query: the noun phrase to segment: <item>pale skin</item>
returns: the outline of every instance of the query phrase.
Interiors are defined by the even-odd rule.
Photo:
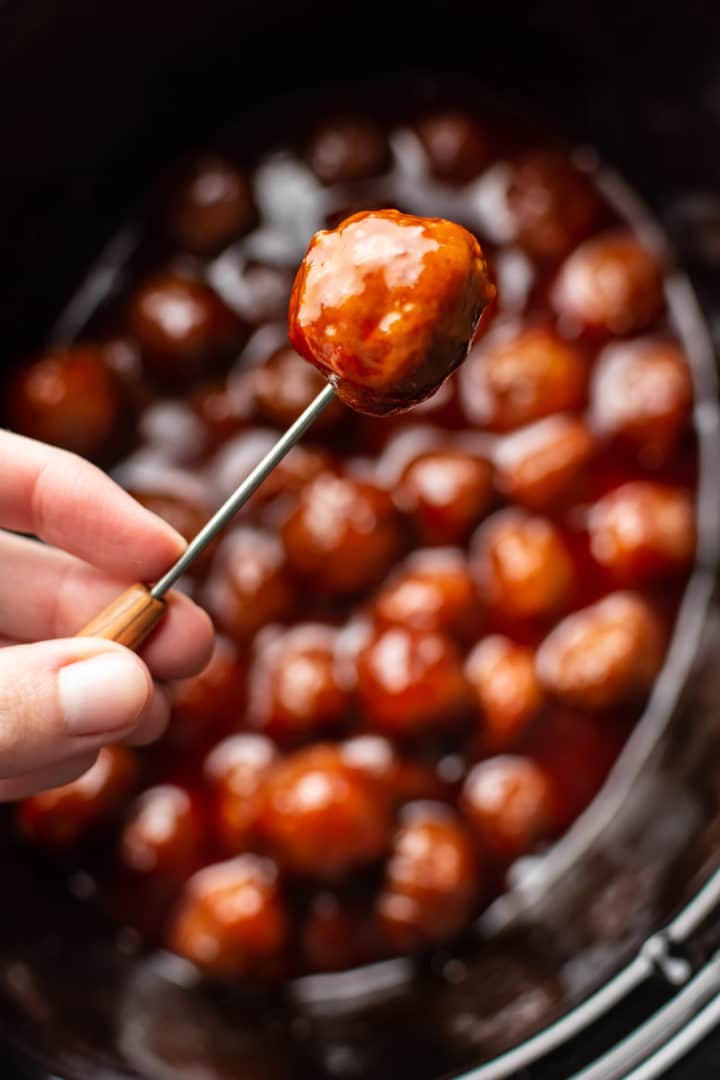
[[[75,779],[91,766],[101,746],[116,742],[140,745],[153,741],[166,729],[170,710],[165,681],[191,676],[206,666],[212,647],[214,629],[207,614],[179,592],[170,593],[166,616],[139,655],[111,642],[73,636],[85,623],[132,582],[157,580],[185,548],[185,541],[163,521],[139,505],[100,470],[73,454],[0,430],[0,634],[0,801],[14,800]],[[44,543],[20,537],[7,530],[37,535]]]

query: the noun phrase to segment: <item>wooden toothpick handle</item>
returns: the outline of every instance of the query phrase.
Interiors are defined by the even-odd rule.
[[[96,637],[114,641],[134,650],[140,647],[164,613],[166,606],[165,602],[152,596],[148,587],[142,584],[135,584],[117,598],[78,632],[75,636]]]

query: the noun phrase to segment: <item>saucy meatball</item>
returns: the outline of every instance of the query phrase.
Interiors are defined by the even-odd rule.
[[[351,593],[374,584],[384,576],[402,549],[404,540],[401,518],[387,492],[371,484],[324,472],[303,489],[296,507],[283,526],[282,535],[289,564],[297,572],[312,582],[320,592],[331,595]]]
[[[545,688],[566,704],[588,710],[608,708],[646,696],[660,668],[663,656],[663,637],[657,616],[644,598],[631,592],[615,592],[593,605],[566,617],[543,642],[537,654],[537,671]]]
[[[425,732],[455,726],[458,715],[468,703],[468,690],[463,675],[460,655],[451,640],[443,634],[413,630],[398,626],[377,630],[357,656],[357,694],[366,723],[371,729],[392,737],[414,736]]]
[[[359,411],[379,415],[409,408],[431,395],[465,357],[482,315],[495,293],[483,254],[475,238],[460,226],[441,219],[420,218],[390,210],[354,214],[334,230],[318,232],[312,240],[296,278],[290,302],[290,338],[297,351],[326,375],[343,401]]]
[[[566,154],[558,150],[543,150],[528,153],[519,157],[513,164],[507,192],[507,206],[514,242],[528,253],[540,259],[554,260],[564,257],[582,240],[586,238],[600,219],[602,210],[600,200],[587,175],[575,167]]]
[[[144,360],[154,373],[176,380],[192,379],[204,374],[222,361],[231,359],[234,351],[239,351],[247,336],[247,329],[238,318],[207,285],[197,278],[167,271],[156,275],[139,288],[131,298],[129,306],[129,326],[143,353]]]
[[[218,156],[207,155],[188,163],[177,176],[168,196],[164,216],[168,235],[182,249],[198,255],[212,255],[249,230],[256,221],[256,212],[248,180],[229,162]]]
[[[185,886],[169,930],[169,947],[208,974],[219,977],[240,977],[263,980],[276,977],[283,972],[285,948],[289,932],[289,915],[278,885],[276,868],[270,860],[249,853],[198,871]]]
[[[288,345],[277,350],[263,363],[252,371],[253,397],[256,411],[260,418],[283,428],[293,423],[323,388],[324,381],[321,375],[311,367]],[[345,411],[340,402],[333,402],[313,424],[314,433],[330,430],[344,417]]]
[[[443,803],[409,803],[405,808],[391,848],[384,882],[376,905],[383,934],[391,950],[404,952],[447,940],[460,932],[469,920],[480,894],[480,867],[469,833],[460,818]]]
[[[313,135],[306,149],[306,159],[318,178],[325,184],[347,183],[372,177],[384,172],[389,163],[389,147],[381,130],[369,120],[355,117],[335,120],[320,127]]]
[[[299,623],[290,629],[276,633],[270,629],[258,638],[250,672],[248,708],[249,723],[275,739],[290,739],[307,736],[336,725],[346,719],[351,697],[344,682],[336,648],[337,632],[331,626],[309,623]]]
[[[481,518],[492,500],[492,469],[489,463],[481,457],[459,450],[437,449],[420,455],[408,465],[395,491],[395,501],[400,509],[411,516],[420,539],[426,544],[452,544],[464,541]]]
[[[504,862],[510,862],[530,852],[537,842],[553,830],[553,795],[551,781],[543,769],[529,758],[517,755],[505,754],[490,758],[475,765],[466,778],[461,797],[461,804],[464,815],[478,841],[492,857]]]
[[[559,532],[550,520],[513,507],[496,513],[479,529],[473,541],[471,564],[483,600],[500,619],[508,621],[545,618],[561,609],[568,601],[574,585],[574,572],[572,562]]]
[[[245,644],[264,623],[285,619],[293,613],[295,601],[294,586],[289,576],[281,543],[271,534],[249,527],[241,527],[236,529],[221,542],[211,568],[202,600],[223,632],[241,644]]]
[[[165,742],[183,749],[204,747],[237,725],[244,707],[245,699],[246,664],[234,642],[221,635],[216,635],[211,660],[197,676],[174,682],[172,701],[172,722],[164,737]]]
[[[494,634],[481,640],[468,655],[465,662],[465,677],[480,711],[481,725],[477,742],[485,753],[499,753],[513,746],[538,716],[544,703],[544,695],[536,672],[533,651],[502,635]]]
[[[499,432],[508,431],[557,412],[571,411],[582,407],[586,398],[589,367],[587,359],[579,347],[564,340],[550,327],[536,326],[509,332],[497,333],[474,347],[459,374],[461,401],[466,415],[474,424]]]
[[[93,765],[82,776],[68,784],[42,792],[21,801],[17,807],[17,817],[22,830],[37,843],[50,850],[61,851],[70,849],[96,828],[109,822],[121,808],[135,788],[138,777],[137,759],[131,751],[118,745],[101,749]]]
[[[406,627],[412,630],[447,633],[462,639],[472,635],[482,620],[481,604],[465,553],[459,548],[431,548],[414,551],[388,579],[377,594],[373,608],[374,615],[378,623]]]
[[[57,350],[30,363],[15,376],[8,387],[5,408],[10,425],[23,435],[53,444],[92,459],[107,459],[117,448],[121,425],[126,419],[125,405],[118,377],[108,362],[107,354],[101,346],[80,345]]]
[[[464,183],[479,175],[491,162],[493,155],[493,141],[488,131],[472,117],[462,112],[444,112],[429,115],[416,124],[416,130],[422,144],[431,173],[439,179],[451,183]]]
[[[230,854],[240,854],[251,847],[257,831],[262,787],[271,767],[277,759],[277,751],[271,740],[264,735],[248,733],[230,735],[215,746],[205,760],[203,770],[204,778],[209,787],[215,815],[215,827],[223,848]]]
[[[503,437],[495,449],[494,458],[496,486],[506,498],[534,510],[549,511],[576,492],[595,448],[592,435],[586,424],[576,416],[556,415],[529,425]]]
[[[196,869],[201,855],[204,831],[202,818],[197,803],[185,788],[171,784],[163,784],[145,790],[132,805],[120,839],[120,857],[123,865],[138,875],[155,875],[167,880],[181,881]]]
[[[591,399],[591,420],[599,435],[618,440],[624,448],[635,452],[643,463],[652,467],[662,463],[670,456],[688,422],[692,403],[692,384],[686,360],[680,348],[674,343],[651,338],[639,338],[632,341],[609,345],[600,355],[593,377]]]
[[[626,584],[635,584],[655,580],[687,569],[692,563],[695,547],[695,527],[693,503],[688,491],[648,482],[630,482],[609,493],[591,508],[588,524],[592,554],[596,560],[611,571],[616,579]]]
[[[263,787],[259,829],[263,840],[286,872],[324,879],[336,879],[381,857],[387,848],[390,832],[389,805],[383,790],[368,774],[351,766],[336,747],[329,744],[319,744],[286,756],[273,767]]]
[[[551,298],[558,313],[580,329],[604,335],[624,335],[643,330],[661,315],[664,307],[663,276],[661,267],[655,256],[629,231],[614,230],[587,241],[573,252],[562,266],[552,290]]]

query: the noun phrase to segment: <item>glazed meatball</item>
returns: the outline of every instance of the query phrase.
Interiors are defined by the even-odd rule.
[[[609,493],[591,508],[588,524],[592,554],[597,561],[609,569],[618,581],[632,585],[659,579],[670,574],[685,571],[692,563],[695,547],[695,527],[693,503],[688,491],[648,482],[630,482]]]
[[[537,669],[541,681],[547,690],[568,705],[590,710],[607,708],[642,698],[646,695],[660,669],[663,655],[663,635],[656,615],[646,600],[632,592],[615,592],[593,605],[566,617],[542,643],[537,656]]]
[[[181,881],[197,868],[202,849],[204,831],[202,817],[197,803],[185,788],[172,784],[163,784],[145,790],[132,805],[120,839],[120,858],[123,865],[136,874],[157,876],[166,880]]]
[[[368,483],[324,472],[302,490],[297,506],[283,526],[282,536],[290,566],[310,581],[318,591],[330,595],[352,593],[373,585],[384,576],[403,547],[402,521],[387,492]]]
[[[411,516],[420,539],[426,544],[452,544],[464,541],[484,514],[492,499],[492,469],[489,463],[481,457],[461,450],[437,449],[420,455],[409,464],[395,490],[395,501],[400,509]]]
[[[119,378],[108,362],[107,352],[101,346],[77,345],[58,350],[31,362],[16,375],[8,387],[5,409],[10,426],[23,435],[56,445],[92,459],[106,460],[117,450],[121,425],[127,420]]]
[[[483,254],[475,238],[462,227],[440,219],[420,218],[390,210],[355,214],[334,230],[316,233],[295,279],[290,306],[290,339],[299,353],[325,373],[344,402],[359,411],[379,415],[405,410],[430,396],[465,358],[483,312],[495,294]]]
[[[203,770],[205,780],[210,790],[215,816],[215,828],[222,847],[229,854],[240,854],[251,847],[257,831],[262,786],[277,757],[276,748],[270,739],[263,735],[248,733],[230,735],[214,747],[205,760]]]
[[[276,869],[270,860],[249,853],[199,870],[186,884],[170,927],[169,946],[209,975],[220,977],[239,977],[263,980],[276,977],[282,973],[289,920],[285,903],[278,886]]]
[[[462,640],[472,635],[481,622],[482,614],[479,597],[464,552],[457,548],[431,548],[414,551],[397,570],[393,572],[377,594],[373,608],[374,616],[379,624],[395,625],[419,631],[447,633]]]
[[[529,758],[517,755],[506,754],[490,758],[475,765],[466,778],[461,797],[462,811],[479,843],[494,858],[503,862],[510,862],[530,852],[538,841],[551,833],[553,824],[553,794],[551,781],[543,769]]]
[[[229,361],[245,342],[248,330],[237,317],[206,284],[195,277],[165,271],[156,275],[139,288],[131,298],[128,313],[130,329],[142,350],[144,360],[153,372],[176,381],[197,378],[223,361]]]
[[[247,390],[247,380],[230,376],[224,379],[214,379],[201,383],[189,396],[188,400],[194,414],[202,426],[206,450],[213,450],[236,435],[246,426],[251,414],[251,396]]]
[[[493,155],[492,139],[488,131],[469,115],[461,112],[444,112],[428,115],[417,124],[416,130],[422,144],[431,173],[440,180],[452,183],[464,183],[479,175],[491,162]]]
[[[256,213],[249,184],[244,176],[229,162],[218,156],[208,155],[188,163],[176,178],[168,197],[164,214],[167,233],[180,248],[198,255],[212,255],[249,230],[255,223]]]
[[[323,388],[324,381],[320,373],[311,367],[289,346],[284,346],[276,351],[263,363],[252,371],[253,394],[255,409],[261,419],[283,428],[293,423]],[[330,430],[338,424],[347,414],[340,402],[333,402],[314,423],[313,429],[315,433]]]
[[[389,163],[389,148],[383,133],[370,121],[364,118],[344,118],[325,124],[314,133],[306,149],[306,159],[316,175],[324,184],[340,184],[361,180],[375,176],[385,171]]]
[[[138,775],[137,759],[130,751],[118,745],[101,749],[94,764],[82,776],[68,784],[39,793],[20,802],[17,807],[17,818],[24,833],[43,847],[57,851],[64,851],[72,848],[94,829],[107,823],[116,815],[136,786]]]
[[[262,838],[283,869],[290,873],[332,880],[381,857],[387,848],[390,829],[389,805],[382,787],[366,773],[349,765],[337,748],[329,744],[317,744],[311,748],[300,750],[281,759],[272,769],[264,785],[259,826]]]
[[[594,450],[594,440],[586,424],[578,417],[558,415],[544,419],[505,436],[499,441],[494,454],[496,486],[507,499],[538,511],[551,511],[577,491]]]
[[[594,427],[601,436],[618,440],[624,449],[629,449],[639,456],[642,463],[652,467],[662,463],[670,456],[688,422],[692,403],[692,384],[686,360],[679,346],[672,342],[649,338],[639,338],[633,341],[611,344],[601,353],[593,376],[591,399],[591,417]]]
[[[534,655],[531,650],[514,642],[503,635],[495,634],[482,639],[468,655],[465,662],[465,676],[480,712],[481,727],[478,742],[484,753],[499,753],[512,747],[538,716],[544,703],[544,694],[535,670]]]
[[[182,749],[195,749],[207,746],[237,725],[245,703],[246,664],[237,647],[231,640],[221,635],[216,635],[211,659],[202,672],[195,676],[175,683],[173,688],[171,725],[164,737],[165,742]]]
[[[305,967],[312,972],[325,972],[345,970],[365,964],[377,959],[380,952],[379,928],[372,912],[359,904],[347,901],[337,894],[329,891],[322,891],[314,894],[300,927],[300,949]]]
[[[385,880],[377,902],[377,910],[383,934],[391,949],[402,953],[447,940],[461,931],[468,922],[480,894],[480,869],[469,833],[457,815],[443,804],[421,802],[406,805],[394,839],[386,870]]]
[[[281,543],[270,534],[248,527],[241,527],[236,529],[221,542],[212,565],[203,597],[203,602],[221,630],[240,644],[245,644],[262,625],[288,618],[294,610],[295,594],[292,582],[289,576]]]
[[[585,242],[562,265],[552,290],[551,298],[557,312],[570,323],[584,330],[602,335],[626,335],[645,329],[662,314],[664,302],[662,269],[656,257],[630,231],[614,230]]]
[[[290,629],[275,633],[270,629],[258,638],[250,674],[248,712],[250,724],[276,739],[291,739],[311,735],[338,724],[346,719],[350,704],[350,696],[344,681],[336,645],[337,632],[331,626],[301,622]]]
[[[479,587],[481,597],[501,620],[507,621],[545,618],[555,613],[567,603],[574,585],[574,570],[569,554],[557,529],[548,519],[512,507],[493,515],[478,531],[472,545],[471,565]]]
[[[357,656],[357,694],[366,724],[373,730],[391,737],[415,736],[426,732],[455,726],[458,715],[468,703],[468,689],[463,676],[460,656],[452,641],[443,634],[417,631],[400,626],[376,630]]]
[[[494,431],[505,432],[557,412],[576,410],[583,406],[586,396],[589,367],[587,359],[579,347],[564,340],[550,327],[537,326],[518,330],[499,332],[474,347],[459,375],[461,399],[465,414],[475,424]]]
[[[540,259],[554,260],[564,257],[582,240],[588,236],[601,218],[602,208],[600,200],[587,175],[575,167],[564,152],[556,150],[545,150],[526,153],[513,163],[507,194],[507,209],[514,242],[531,255]]]

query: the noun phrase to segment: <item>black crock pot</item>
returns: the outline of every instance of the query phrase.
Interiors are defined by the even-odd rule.
[[[0,923],[0,1035],[18,1063],[1,1067],[2,1076],[56,1074],[68,1080],[320,1080],[463,1077],[569,1078],[601,1056],[583,1080],[656,1076],[715,1022],[720,983],[717,958],[720,845],[720,621],[714,595],[720,516],[720,450],[712,337],[720,331],[720,65],[714,55],[720,16],[708,3],[641,2],[596,8],[571,2],[534,5],[505,0],[496,11],[446,0],[442,7],[316,2],[306,8],[216,0],[153,0],[145,5],[84,0],[6,0],[0,7],[0,211],[3,258],[0,264],[1,366],[7,366],[40,343],[88,264],[160,163],[210,129],[252,111],[275,96],[310,88],[334,101],[338,86],[365,81],[369,91],[402,95],[410,81],[429,97],[449,77],[497,97],[528,103],[573,139],[594,145],[625,176],[665,228],[683,273],[676,276],[696,385],[701,461],[701,547],[666,667],[645,714],[603,792],[560,845],[482,918],[467,950],[415,966],[399,961],[344,975],[305,979],[265,998],[206,987],[166,954],[142,954],[61,892],[52,871],[3,839],[2,916]],[[679,1030],[680,1041],[658,1051]]]

